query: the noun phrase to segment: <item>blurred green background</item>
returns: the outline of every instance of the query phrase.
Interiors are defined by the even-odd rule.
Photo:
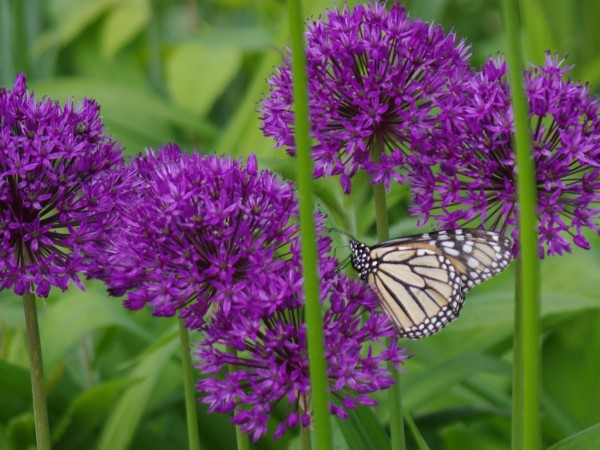
[[[58,99],[90,97],[97,100],[110,133],[125,146],[128,156],[173,141],[186,149],[237,155],[257,154],[261,165],[293,179],[296,163],[282,151],[272,151],[273,142],[261,135],[256,108],[273,66],[281,63],[282,47],[288,43],[286,2],[277,0],[0,0],[0,84],[11,89],[16,74],[23,70],[36,94]],[[151,317],[149,311],[128,312],[97,283],[87,283],[87,291],[54,292],[46,301],[39,301],[41,329],[49,395],[50,420],[55,449],[185,449],[187,445],[176,320]],[[514,269],[471,292],[460,319],[430,339],[406,343],[414,357],[407,364],[402,387],[406,404],[431,449],[507,449],[510,444],[511,359]],[[600,238],[590,235],[593,250],[542,260],[543,305],[542,370],[544,447],[600,422]],[[522,11],[526,61],[541,63],[547,48],[568,58],[573,78],[588,82],[595,94],[600,84],[600,3],[595,0],[529,0]],[[33,423],[21,300],[8,292],[0,292],[0,449],[33,449]],[[481,64],[488,55],[503,51],[501,2],[488,0],[415,0],[406,3],[411,15],[440,24],[471,42],[475,66]],[[318,180],[316,194],[319,205],[329,214],[331,222],[368,243],[374,243],[374,217],[370,189],[364,178],[358,178],[352,196],[344,198],[336,180]],[[334,425],[336,449],[364,449],[360,434],[387,427],[386,393],[381,395],[373,418],[368,409]],[[203,450],[235,448],[234,430],[227,416],[208,414],[201,404],[199,423]],[[406,187],[394,186],[389,197],[392,236],[415,232],[415,219],[405,217],[408,201]],[[299,439],[290,433],[277,442],[265,437],[253,445],[255,449],[299,449]],[[306,16],[317,15],[335,2],[304,1]]]

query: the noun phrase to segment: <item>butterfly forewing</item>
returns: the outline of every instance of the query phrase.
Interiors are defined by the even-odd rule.
[[[512,241],[500,234],[483,230],[467,230],[457,229],[430,233],[430,244],[436,247],[449,258],[454,266],[460,274],[463,285],[463,293],[468,292],[471,288],[504,270],[512,260]]]
[[[431,335],[456,318],[460,313],[466,292],[476,285],[505,269],[512,259],[510,240],[496,233],[479,230],[456,229],[429,233],[396,239],[369,247],[357,241],[351,241],[353,266],[376,293],[384,310],[393,321],[401,336],[415,339]]]
[[[428,233],[391,240],[372,247],[373,250],[378,248],[401,243],[430,248],[447,256],[461,276],[464,293],[483,281],[501,272],[509,265],[513,258],[511,250],[512,246],[511,240],[501,234],[484,230],[472,229],[455,229]]]

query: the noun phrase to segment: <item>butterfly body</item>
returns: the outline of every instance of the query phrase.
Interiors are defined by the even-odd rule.
[[[459,316],[466,294],[471,288],[505,269],[512,259],[511,241],[500,234],[483,230],[456,229],[428,233],[390,240],[370,247],[356,240],[350,242],[352,253],[352,264],[362,280],[368,283],[377,296],[383,309],[392,320],[400,336],[416,339],[431,335]]]

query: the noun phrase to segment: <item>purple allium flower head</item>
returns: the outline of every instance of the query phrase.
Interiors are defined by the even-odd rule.
[[[105,227],[107,231],[98,245],[106,249],[101,268],[93,276],[104,280],[114,295],[127,294],[126,307],[137,309],[149,304],[157,315],[173,315],[179,311],[189,328],[202,331],[197,354],[202,372],[211,376],[200,381],[198,387],[213,412],[231,412],[239,406],[232,420],[255,439],[267,432],[267,421],[275,404],[286,398],[289,405],[288,417],[275,433],[278,438],[290,427],[311,425],[311,411],[298,219],[298,203],[292,186],[267,171],[259,171],[253,155],[246,161],[184,153],[172,145],[133,159],[130,164],[107,174],[97,182],[111,192],[113,214]],[[341,276],[335,259],[330,256],[330,238],[322,235],[323,217],[317,214],[319,270],[322,297],[327,306],[324,322],[330,389],[338,400],[330,406],[333,413],[345,418],[346,410],[360,404],[374,404],[365,394],[389,387],[393,382],[385,365],[388,360],[399,366],[407,356],[398,348],[395,330],[385,315],[376,308],[378,303],[371,291],[361,283]],[[220,380],[220,370],[226,364],[235,370]],[[387,346],[380,341],[385,337],[391,338]],[[235,356],[222,346],[237,350]]]
[[[104,134],[97,103],[86,99],[76,106],[69,101],[63,107],[47,98],[37,102],[32,93],[27,91],[25,75],[17,76],[12,92],[0,87],[0,289],[13,289],[18,296],[31,291],[41,297],[46,297],[53,286],[66,290],[70,280],[83,289],[77,274],[94,269],[94,258],[87,258],[89,248],[102,232],[103,213],[97,206],[107,201],[108,193],[98,190],[91,182],[93,178],[117,165],[122,159],[120,146]]]
[[[510,230],[516,248],[518,207],[516,193],[516,168],[511,136],[514,128],[506,66],[502,58],[490,58],[482,69],[463,83],[463,95],[447,99],[440,107],[447,120],[427,139],[421,141],[420,162],[413,160],[414,168],[411,179],[415,204],[411,211],[427,219],[434,218],[444,227],[470,226],[478,225],[505,233]],[[540,257],[571,251],[570,241],[581,248],[589,249],[589,243],[581,232],[586,227],[599,233],[598,221],[600,194],[600,120],[598,100],[589,95],[588,87],[563,78],[571,68],[563,65],[564,61],[548,53],[544,66],[534,66],[525,73],[525,87],[529,105],[534,157],[536,168],[538,204],[537,208]]]
[[[183,153],[177,146],[172,145],[133,159],[130,165],[122,170],[114,208],[116,220],[112,232],[106,233],[102,245],[106,247],[105,269],[93,275],[104,280],[112,294],[119,295],[128,294],[124,304],[131,309],[139,309],[148,303],[156,316],[172,316],[180,310],[190,328],[200,327],[211,305],[225,316],[239,313],[250,319],[261,316],[264,308],[276,308],[266,292],[266,286],[275,293],[298,288],[291,284],[299,281],[278,276],[278,270],[287,260],[300,257],[289,249],[298,232],[298,209],[293,187],[267,171],[259,171],[253,155],[244,163],[230,158]],[[115,185],[112,174],[106,177],[106,186]]]
[[[351,189],[351,178],[359,168],[366,170],[374,183],[382,183],[388,187],[391,180],[402,180],[401,174],[396,171],[403,166],[414,137],[433,126],[437,119],[436,105],[440,98],[450,95],[454,85],[468,73],[468,47],[452,33],[446,35],[442,28],[410,19],[403,6],[393,3],[388,12],[384,3],[377,3],[328,12],[326,17],[309,25],[306,34],[310,113],[313,137],[316,143],[312,151],[316,162],[315,177],[340,175],[340,183],[347,194]],[[275,138],[277,147],[286,147],[289,153],[294,154],[291,62],[289,56],[268,82],[270,90],[261,107],[264,134]],[[381,150],[380,162],[370,156],[376,146]]]
[[[281,437],[287,429],[299,425],[306,427],[311,425],[311,403],[306,328],[304,321],[304,301],[297,287],[284,292],[274,291],[265,286],[261,294],[274,299],[275,309],[261,317],[260,328],[241,317],[216,317],[204,330],[204,340],[199,342],[197,351],[198,367],[205,376],[197,384],[198,390],[205,395],[200,400],[208,405],[211,412],[234,413],[232,420],[256,440],[267,433],[267,422],[275,405],[282,404],[286,407],[285,417],[274,433],[275,438]],[[372,291],[365,284],[337,273],[337,268],[326,255],[329,250],[329,242],[321,237],[320,254],[320,278],[323,282],[321,292],[325,307],[324,320],[324,337],[329,389],[333,400],[330,404],[330,412],[343,419],[347,418],[347,411],[361,404],[371,406],[377,403],[367,394],[389,388],[393,383],[386,362],[391,361],[398,367],[408,356],[399,348],[395,330],[384,313],[377,308],[378,303]],[[292,279],[296,279],[300,270],[290,262],[284,269]],[[228,365],[229,371],[221,370]]]

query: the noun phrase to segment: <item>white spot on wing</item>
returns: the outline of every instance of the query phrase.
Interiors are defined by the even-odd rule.
[[[445,248],[444,251],[447,254],[453,256],[459,256],[460,254],[460,253],[457,249],[451,248]]]
[[[467,261],[468,266],[471,268],[476,268],[479,266],[479,262],[476,258],[472,257],[469,257]]]

